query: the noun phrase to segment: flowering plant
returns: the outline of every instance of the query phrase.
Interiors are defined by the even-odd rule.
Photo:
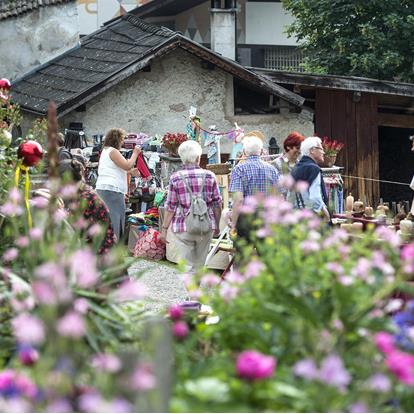
[[[340,150],[343,149],[344,145],[342,142],[338,142],[337,140],[332,140],[327,137],[323,137],[322,140],[322,145],[326,156],[333,156],[337,155]]]
[[[170,154],[176,155],[178,149],[179,145],[187,140],[188,140],[188,136],[186,134],[182,133],[170,133],[168,132],[163,136],[162,141],[162,146],[163,146],[167,149]]]
[[[293,210],[288,202],[275,196],[266,198],[254,197],[247,198],[242,208],[245,215],[255,214],[250,243],[244,243],[243,257],[248,259],[222,281],[214,274],[184,277],[191,297],[211,304],[219,320],[214,324],[195,318],[190,321],[186,338],[176,342],[176,352],[178,377],[171,409],[177,411],[209,411],[302,412],[354,412],[411,411],[414,407],[409,397],[414,383],[414,356],[410,347],[403,352],[397,349],[396,343],[412,335],[414,320],[411,303],[397,320],[405,325],[397,333],[390,346],[378,347],[378,333],[394,330],[389,313],[398,309],[392,296],[396,288],[409,291],[411,287],[404,281],[414,273],[414,247],[404,250],[400,259],[398,236],[386,227],[371,230],[356,240],[340,229],[330,230],[309,210]],[[324,399],[317,398],[323,391]]]

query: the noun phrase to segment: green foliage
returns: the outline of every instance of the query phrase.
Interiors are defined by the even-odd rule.
[[[252,245],[246,246],[244,257],[250,257],[250,263],[239,272],[228,273],[227,279],[215,288],[215,292],[202,298],[203,303],[210,303],[221,320],[216,325],[196,318],[189,321],[194,328],[187,339],[176,345],[176,366],[178,377],[172,407],[173,411],[260,412],[349,412],[354,404],[363,403],[374,412],[412,410],[413,406],[405,397],[410,391],[409,387],[396,384],[389,391],[380,393],[369,388],[370,377],[375,373],[388,374],[381,355],[376,349],[373,340],[374,333],[391,328],[390,318],[381,310],[397,287],[404,289],[406,276],[401,270],[398,250],[392,233],[370,231],[359,237],[349,237],[341,231],[333,231],[305,212],[292,212],[280,199],[270,199],[258,216],[268,236],[260,238],[254,235],[256,248],[260,255],[254,258]],[[250,382],[238,377],[235,362],[240,352],[254,350],[277,358],[277,367],[274,377]],[[332,355],[338,356],[351,380],[345,387],[335,386],[333,377],[344,374],[332,369],[332,383],[295,376],[294,367],[297,362],[312,359],[319,368]],[[388,405],[392,396],[402,405],[393,408]],[[193,288],[198,288],[199,280],[195,278]],[[236,295],[228,295],[229,289],[235,289]]]
[[[306,55],[305,70],[314,73],[360,76],[409,82],[414,82],[413,60],[414,52],[414,39],[412,35],[414,28],[414,3],[410,0],[371,0],[367,1],[353,0],[283,0],[284,6],[296,19],[287,32],[295,37],[302,44]]]

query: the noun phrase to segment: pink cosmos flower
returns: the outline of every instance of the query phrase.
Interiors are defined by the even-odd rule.
[[[74,410],[69,401],[63,398],[59,399],[57,399],[52,401],[48,404],[46,408],[46,412],[51,413],[69,413],[74,412]]]
[[[146,287],[140,282],[136,280],[129,279],[122,283],[122,285],[118,289],[113,292],[113,297],[114,301],[119,302],[124,302],[128,301],[139,300],[145,297],[146,291]]]
[[[263,227],[263,228],[258,229],[256,232],[257,237],[259,238],[263,238],[267,237],[271,235],[271,230],[268,228]]]
[[[219,284],[221,280],[217,275],[211,273],[204,275],[201,279],[201,284],[202,286],[213,287]]]
[[[71,257],[71,270],[75,276],[77,285],[83,288],[89,288],[94,286],[98,280],[99,277],[96,266],[96,257],[90,249],[86,248],[85,249],[77,250]]]
[[[58,224],[59,223],[60,223],[68,217],[68,213],[63,209],[58,209],[54,212],[53,216],[54,222]]]
[[[407,385],[414,385],[414,356],[397,350],[394,350],[389,353],[386,356],[385,364],[390,370],[398,379],[401,382]]]
[[[182,307],[176,304],[170,307],[168,311],[169,315],[169,317],[173,320],[178,320],[182,318],[184,314]]]
[[[21,248],[27,247],[29,244],[29,238],[25,236],[20,236],[16,241],[16,245]]]
[[[369,411],[369,410],[366,404],[360,401],[355,403],[349,408],[349,412],[352,413],[368,413]]]
[[[374,335],[374,342],[377,347],[382,353],[387,354],[392,352],[395,350],[394,343],[394,339],[392,335],[386,332],[382,331]]]
[[[313,240],[306,240],[300,243],[300,247],[303,251],[306,254],[318,251],[320,250],[320,244],[317,242]]]
[[[400,240],[398,235],[392,230],[385,226],[378,226],[375,231],[376,234],[378,238],[387,241],[390,246],[395,248],[399,248],[400,244]]]
[[[257,260],[254,260],[248,264],[245,270],[244,274],[246,279],[249,279],[257,277],[265,268],[265,266],[261,261]]]
[[[258,380],[268,378],[272,376],[274,372],[276,365],[276,359],[271,356],[265,355],[253,350],[248,350],[241,353],[238,357],[236,363],[236,370],[239,377],[249,380]]]
[[[15,204],[18,204],[21,200],[22,199],[21,196],[19,189],[15,187],[13,187],[9,192],[9,200]]]
[[[346,275],[340,275],[338,278],[338,282],[343,285],[345,286],[349,286],[353,284],[354,282],[354,278],[352,276]]]
[[[29,231],[29,235],[31,239],[36,240],[41,240],[43,236],[43,231],[39,228],[33,227],[35,228],[30,229]]]
[[[327,263],[326,266],[327,270],[334,273],[340,274],[344,272],[343,266],[340,264],[336,262],[329,262],[331,263]]]
[[[79,313],[72,311],[68,311],[57,323],[56,329],[58,333],[62,336],[75,338],[79,338],[83,337],[86,333],[86,324],[84,319]]]
[[[390,391],[391,387],[391,382],[389,378],[385,375],[380,373],[377,373],[370,377],[368,381],[368,388],[373,391],[386,393],[386,392]]]
[[[245,281],[245,280],[242,274],[237,271],[230,271],[226,276],[226,280],[228,283],[241,284]]]
[[[11,262],[15,260],[18,256],[18,249],[13,247],[6,250],[3,255],[3,260],[6,262]]]
[[[10,217],[14,216],[14,215],[18,216],[22,215],[23,211],[23,209],[18,205],[16,205],[10,202],[7,202],[0,207],[0,212],[4,215]]]
[[[30,315],[26,313],[23,313],[13,318],[12,323],[13,331],[14,335],[19,342],[24,344],[35,345],[40,344],[44,341],[45,335],[45,331],[43,323],[40,319],[34,316]]]
[[[239,291],[239,287],[233,286],[228,283],[222,283],[220,287],[220,291],[219,292],[220,296],[224,299],[225,302],[228,302],[233,299],[237,297]]]
[[[402,248],[401,253],[401,258],[406,261],[410,261],[414,260],[414,243],[410,243]]]
[[[74,305],[73,306],[75,311],[79,313],[80,314],[84,315],[88,312],[89,306],[89,305],[86,299],[82,298],[79,298],[74,301]]]
[[[131,377],[131,384],[133,389],[139,391],[147,391],[155,388],[156,384],[156,379],[153,370],[152,365],[148,363],[140,363],[135,369]]]
[[[108,372],[113,373],[118,372],[121,368],[121,362],[117,355],[100,353],[93,356],[91,360],[92,367],[100,371]]]
[[[54,289],[51,284],[46,282],[40,281],[36,281],[32,283],[32,288],[34,295],[36,299],[39,304],[50,305],[55,305],[58,299]]]
[[[172,332],[175,338],[176,337],[178,339],[182,339],[186,337],[188,335],[189,331],[189,329],[187,323],[183,321],[179,321],[175,322],[172,328]]]
[[[294,365],[293,369],[293,373],[297,376],[307,379],[312,380],[317,379],[319,376],[319,372],[315,362],[313,359],[304,359],[299,361]]]
[[[30,203],[34,208],[39,209],[44,209],[48,206],[49,202],[49,201],[46,197],[39,196],[32,198],[30,201]]]
[[[319,380],[327,384],[335,387],[344,392],[346,386],[351,382],[351,376],[348,372],[343,365],[342,359],[337,355],[332,354],[323,359],[320,369],[319,376]]]

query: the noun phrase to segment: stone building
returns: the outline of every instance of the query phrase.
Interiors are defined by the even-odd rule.
[[[214,123],[220,131],[229,131],[235,123],[246,130],[263,130],[268,140],[275,136],[280,143],[290,131],[297,130],[308,136],[314,130],[312,112],[302,106],[304,98],[270,81],[265,77],[250,70],[173,31],[148,24],[133,15],[128,14],[108,24],[101,29],[82,39],[81,44],[35,70],[12,85],[12,98],[20,104],[25,116],[25,126],[37,116],[45,116],[49,99],[57,103],[60,128],[66,128],[73,122],[82,123],[87,137],[97,134],[104,134],[107,129],[115,126],[124,128],[129,132],[143,132],[151,135],[185,131],[188,120],[188,111],[191,106],[197,107],[203,126],[207,128]],[[231,152],[232,143],[223,139],[222,153]]]
[[[28,72],[39,65],[57,56],[66,50],[75,46],[79,40],[79,25],[76,4],[75,0],[0,0],[0,77],[6,77],[12,80]]]

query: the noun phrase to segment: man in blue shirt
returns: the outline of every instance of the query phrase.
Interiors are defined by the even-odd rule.
[[[243,139],[243,150],[244,154],[247,158],[244,162],[240,163],[234,167],[231,173],[229,191],[232,195],[233,206],[232,217],[232,224],[233,230],[236,230],[236,226],[239,218],[240,210],[244,199],[257,193],[269,194],[276,191],[279,178],[279,173],[273,166],[268,163],[261,160],[260,156],[263,150],[263,141],[257,136],[252,133],[246,135]],[[240,230],[238,234],[240,237]],[[237,228],[239,231],[239,226]]]
[[[324,151],[322,145],[321,139],[317,137],[308,137],[302,142],[301,147],[302,157],[299,162],[294,168],[291,174],[295,181],[305,181],[308,185],[308,189],[299,193],[290,192],[288,199],[293,203],[296,208],[308,208],[321,215],[329,221],[330,217],[327,205],[327,196],[325,187],[322,176],[321,170],[319,166],[324,160]]]

